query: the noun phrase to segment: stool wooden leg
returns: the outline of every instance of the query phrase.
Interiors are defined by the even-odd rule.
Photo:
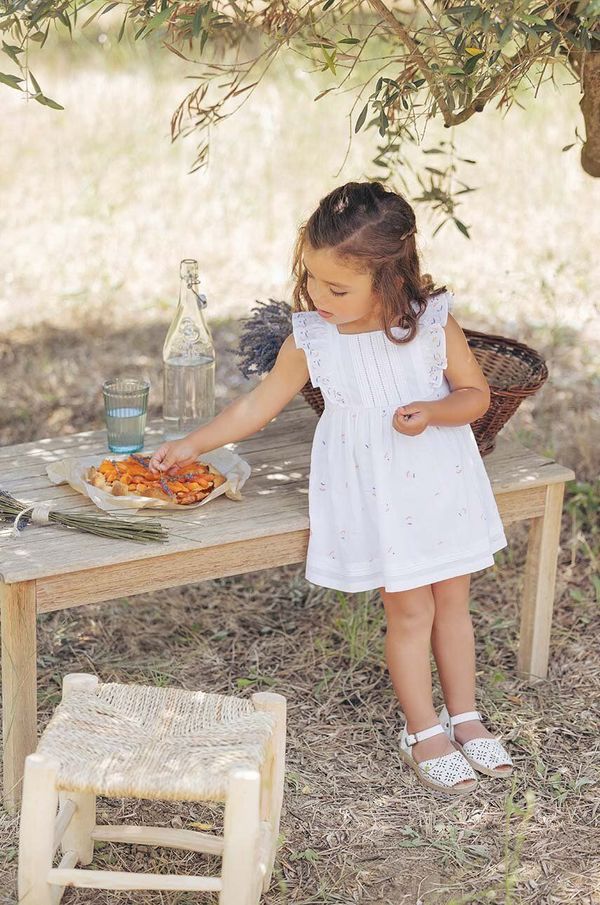
[[[258,905],[260,894],[258,879],[258,859],[260,810],[260,773],[255,770],[238,768],[231,772],[224,816],[224,842],[221,879],[222,886],[219,898],[219,905]]]
[[[19,837],[18,890],[18,905],[53,905],[53,887],[47,881],[48,873],[52,866],[54,851],[54,830],[58,799],[56,787],[57,762],[46,755],[33,754],[26,757]]]
[[[262,888],[264,892],[269,890],[277,850],[281,811],[284,792],[285,769],[286,729],[286,699],[283,695],[267,692],[261,692],[251,695],[255,710],[272,713],[276,720],[271,743],[269,756],[262,772],[261,809],[261,819],[271,823],[271,849]]]
[[[554,600],[558,549],[559,545],[564,488],[563,482],[547,486],[544,515],[531,519],[525,571],[517,667],[519,672],[537,678],[545,678],[547,674],[550,638]]]
[[[92,674],[84,673],[71,673],[63,676],[62,689],[62,698],[65,699],[72,692],[87,692],[92,694],[98,685],[99,681],[98,677]]]
[[[90,793],[62,792],[58,795],[60,807],[64,806],[67,801],[72,801],[76,808],[62,837],[61,846],[63,853],[70,851],[76,853],[78,864],[87,865],[93,861],[94,845],[92,834],[96,825],[96,796]]]
[[[96,796],[90,793],[64,792],[59,795],[61,808],[69,799],[76,805],[76,810],[62,838],[61,847],[63,852],[72,851],[76,853],[78,862],[82,865],[88,865],[93,859],[94,844],[92,834],[96,824]],[[74,673],[64,676],[62,686],[62,696],[65,700],[72,692],[85,692],[93,694],[100,681],[94,674],[80,673]]]

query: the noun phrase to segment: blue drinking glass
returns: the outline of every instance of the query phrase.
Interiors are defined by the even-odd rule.
[[[103,389],[108,447],[113,453],[131,453],[143,449],[150,383],[147,380],[123,377],[106,380],[103,384]]]

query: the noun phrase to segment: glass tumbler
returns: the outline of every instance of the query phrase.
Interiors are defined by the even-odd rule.
[[[143,449],[150,382],[143,379],[122,377],[106,380],[103,384],[103,390],[108,447],[113,453],[130,453]]]

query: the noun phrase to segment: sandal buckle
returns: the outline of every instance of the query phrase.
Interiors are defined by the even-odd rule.
[[[423,730],[412,733],[406,735],[406,741],[411,747],[418,742],[422,741],[436,735],[445,732],[442,726],[439,722]]]

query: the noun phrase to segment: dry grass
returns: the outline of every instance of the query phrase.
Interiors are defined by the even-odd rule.
[[[58,699],[61,676],[68,671],[92,670],[106,680],[170,683],[243,694],[259,689],[282,691],[289,700],[288,758],[281,849],[268,905],[419,905],[500,902],[506,905],[589,905],[600,901],[598,762],[599,701],[597,537],[598,474],[597,346],[583,322],[595,314],[593,226],[599,215],[587,195],[589,185],[572,158],[559,152],[579,118],[573,93],[548,97],[533,115],[515,111],[529,138],[508,130],[491,111],[464,138],[478,143],[486,189],[467,197],[473,244],[445,230],[427,248],[428,270],[455,288],[464,325],[517,335],[547,356],[552,378],[535,398],[523,405],[506,430],[573,467],[584,485],[565,507],[548,680],[532,686],[514,675],[526,534],[523,524],[508,528],[509,546],[472,584],[472,609],[477,641],[479,703],[508,741],[518,769],[508,784],[483,777],[480,790],[458,802],[429,794],[402,764],[396,749],[402,718],[384,666],[382,607],[372,594],[342,595],[307,584],[301,566],[264,571],[42,616],[39,631],[40,713],[44,724]],[[150,61],[108,75],[81,67],[68,80],[57,66],[52,94],[72,103],[62,122],[41,108],[20,110],[7,91],[0,93],[1,110],[14,126],[14,142],[0,150],[2,208],[11,211],[12,231],[0,239],[13,264],[3,271],[5,331],[0,338],[0,443],[11,443],[101,426],[100,379],[124,367],[151,377],[153,415],[160,411],[160,355],[179,257],[195,253],[201,259],[213,305],[213,323],[218,352],[218,406],[248,387],[233,359],[239,324],[224,315],[245,312],[254,298],[283,295],[294,226],[332,181],[344,138],[316,132],[323,113],[307,102],[308,87],[299,75],[258,98],[254,114],[243,112],[244,149],[258,149],[241,160],[233,131],[215,138],[214,167],[203,188],[184,172],[183,154],[168,149],[165,125],[175,97],[174,78],[159,80]],[[221,823],[221,809],[101,800],[99,820],[138,819],[184,826]],[[204,869],[209,859],[145,848],[104,845],[95,864],[162,871]],[[0,904],[15,903],[16,822],[1,814]],[[65,904],[190,903],[201,899],[160,893],[135,896],[69,891]],[[271,128],[272,155],[257,139],[256,115]],[[303,92],[303,117],[291,121],[285,104]],[[313,156],[323,164],[320,172],[299,168]],[[85,84],[89,100],[72,109]],[[356,157],[346,180],[362,172]]]
[[[45,722],[58,698],[61,676],[68,671],[95,670],[103,679],[177,684],[243,694],[272,687],[289,699],[289,757],[277,880],[265,901],[273,904],[387,903],[516,902],[534,905],[593,902],[600,878],[597,777],[600,683],[596,642],[600,620],[593,588],[592,513],[580,504],[578,522],[565,513],[549,680],[532,687],[515,676],[519,606],[525,549],[524,526],[509,527],[509,548],[498,555],[498,565],[474,578],[472,604],[478,651],[479,702],[511,745],[518,771],[510,784],[482,778],[481,790],[458,803],[425,792],[399,760],[396,743],[402,719],[384,665],[382,605],[371,595],[341,595],[307,584],[301,566],[265,571],[43,616],[39,628],[41,720]],[[98,382],[129,354],[129,332],[118,332],[107,342],[102,324],[88,325],[85,333],[23,328],[4,337],[0,346],[3,443],[101,425]],[[221,809],[102,801],[99,819],[107,823],[126,817],[187,827],[204,822],[220,827]],[[133,851],[107,844],[98,851],[97,865],[160,870],[206,868],[200,856],[178,855],[139,846]],[[509,427],[543,448],[551,434],[542,426],[554,421],[555,391],[548,387],[521,409]],[[218,390],[221,404],[248,386],[235,367],[236,322],[214,327],[219,354]],[[0,869],[0,902],[11,904],[16,853],[15,822],[4,816],[0,824],[4,856]],[[136,343],[144,359],[129,358],[156,382],[164,326],[151,324],[139,330]],[[585,382],[566,392],[560,408],[559,458],[582,470],[585,458],[568,453],[576,420],[572,405]],[[65,903],[113,903],[130,900],[100,892],[72,893],[65,895]],[[148,903],[192,902],[184,896],[154,894],[135,900]],[[11,401],[9,386],[20,386],[20,417]],[[553,378],[561,385],[563,357],[558,356]],[[584,454],[597,457],[597,445]],[[598,505],[590,492],[588,506]]]

